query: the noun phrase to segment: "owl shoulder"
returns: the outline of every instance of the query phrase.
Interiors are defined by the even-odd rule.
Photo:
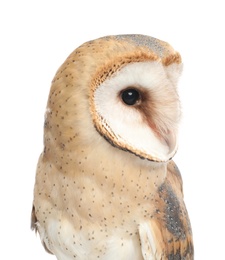
[[[179,170],[179,169],[173,160],[171,160],[167,165],[167,173],[166,182],[168,182],[172,187],[176,188],[176,190],[182,193],[183,196],[183,183],[180,171]]]

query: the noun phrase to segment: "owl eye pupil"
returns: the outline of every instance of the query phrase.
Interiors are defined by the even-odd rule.
[[[130,88],[132,89],[127,89],[123,91],[122,90],[121,97],[123,101],[126,105],[132,105],[136,104],[139,99],[140,99],[140,95],[138,91],[135,89],[134,89]]]

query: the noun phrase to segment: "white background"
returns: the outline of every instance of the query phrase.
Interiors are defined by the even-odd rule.
[[[150,35],[168,42],[180,52],[183,58],[184,66],[183,76],[180,81],[180,94],[183,106],[183,118],[180,130],[180,144],[178,153],[174,158],[182,173],[184,184],[185,201],[190,215],[193,230],[195,246],[195,259],[199,260],[224,259],[225,203],[224,174],[225,148],[225,96],[224,92],[225,84],[225,18],[223,1],[141,1],[125,1],[121,0],[107,1],[67,1],[47,0],[31,1],[9,1],[0,2],[0,106],[1,132],[0,215],[1,259],[56,259],[44,252],[38,237],[30,229],[30,214],[32,202],[36,163],[42,148],[43,124],[44,113],[51,81],[57,69],[70,53],[83,42],[103,36],[112,34],[137,33]]]

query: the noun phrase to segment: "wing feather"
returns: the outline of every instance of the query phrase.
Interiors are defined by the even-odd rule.
[[[183,199],[182,179],[179,171],[176,165],[173,161],[169,161],[167,169],[167,176],[165,181],[159,188],[154,201],[158,201],[154,214],[150,220],[144,223],[139,226],[139,232],[141,243],[143,256],[145,260],[150,259],[156,260],[165,259],[174,260],[172,259],[193,260],[194,258],[194,254],[192,234],[191,227],[187,211]]]
[[[38,232],[40,234],[38,230],[38,221],[36,216],[35,209],[34,205],[33,204],[31,215],[31,229],[35,231],[36,234]],[[48,252],[49,254],[53,254],[52,253],[48,248],[43,240],[44,239],[41,239],[44,249],[45,247],[46,252]]]

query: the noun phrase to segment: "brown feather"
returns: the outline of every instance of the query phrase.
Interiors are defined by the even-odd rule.
[[[37,230],[37,225],[36,227],[37,220],[36,216],[35,211],[34,205],[33,204],[31,215],[31,229],[35,231],[36,234]]]
[[[156,230],[156,235],[160,250],[165,252],[166,259],[178,259],[193,260],[194,253],[191,227],[187,211],[183,200],[182,185],[182,181],[180,173],[177,167],[173,161],[168,162],[168,170],[166,179],[164,183],[160,186],[158,190],[158,194],[156,198],[159,202],[158,204],[159,206],[156,210],[155,214],[152,221],[154,226],[156,227],[152,227]]]

